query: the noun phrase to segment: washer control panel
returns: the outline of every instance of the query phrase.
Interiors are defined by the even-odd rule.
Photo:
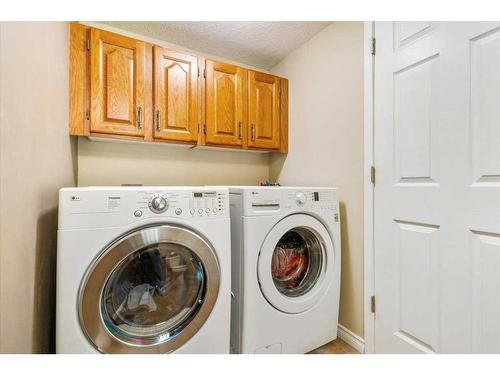
[[[137,210],[145,210],[144,204],[147,203],[147,208],[151,213],[178,217],[197,218],[219,217],[230,214],[227,201],[228,197],[227,192],[219,190],[204,190],[198,190],[178,192],[174,191],[151,191],[139,192],[139,197]]]
[[[206,220],[229,219],[229,192],[227,188],[221,187],[173,187],[151,186],[130,187],[96,187],[64,188],[59,191],[59,215],[62,221],[58,229],[108,227],[120,226],[137,221],[150,219],[161,220],[168,218],[183,220]]]
[[[224,213],[225,208],[224,199],[226,199],[225,194],[214,192],[193,192],[193,194],[189,201],[189,212],[191,216],[206,216],[219,215]]]

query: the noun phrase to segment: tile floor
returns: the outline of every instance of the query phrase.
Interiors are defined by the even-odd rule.
[[[309,354],[360,354],[358,351],[340,339],[337,339],[320,347],[308,353]]]

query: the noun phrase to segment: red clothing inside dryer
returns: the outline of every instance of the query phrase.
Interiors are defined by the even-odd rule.
[[[271,269],[272,267],[272,277],[286,283],[288,288],[294,288],[298,286],[304,277],[308,267],[308,260],[306,255],[301,251],[294,248],[290,248],[278,246],[275,250],[273,255]]]

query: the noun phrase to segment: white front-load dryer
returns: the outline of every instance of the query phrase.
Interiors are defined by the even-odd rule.
[[[232,246],[232,285],[231,350],[237,353],[305,353],[333,340],[337,337],[340,286],[340,226],[337,193],[335,188],[287,187],[230,187]]]
[[[228,353],[230,332],[230,228],[228,190],[222,188],[169,187],[90,187],[61,189],[59,196],[59,218],[57,263],[56,352],[63,353]]]

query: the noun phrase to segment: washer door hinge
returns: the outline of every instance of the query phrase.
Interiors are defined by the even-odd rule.
[[[375,185],[375,176],[376,170],[374,166],[371,166],[370,173],[370,179],[372,184]]]
[[[371,53],[374,57],[376,54],[376,39],[374,38],[372,38],[372,42]]]
[[[375,313],[376,309],[375,298],[375,296],[371,296],[371,301],[370,299],[371,306],[370,308],[371,312],[371,313]]]

